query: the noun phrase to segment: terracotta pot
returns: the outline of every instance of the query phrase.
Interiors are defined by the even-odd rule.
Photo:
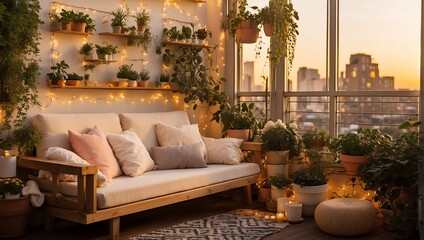
[[[71,24],[69,23],[62,23],[61,27],[62,25],[62,30],[69,31],[71,31]]]
[[[137,82],[138,86],[139,87],[147,87],[148,85],[148,81],[139,81]]]
[[[263,26],[264,32],[266,36],[270,37],[272,34],[273,27],[271,23],[264,23]]]
[[[239,43],[254,43],[256,42],[258,37],[259,37],[259,29],[257,25],[248,21],[244,21],[242,22],[241,22],[240,26],[236,31],[236,36]]]
[[[228,129],[227,132],[227,137],[234,138],[243,139],[244,141],[248,141],[249,139],[250,133],[250,129]]]
[[[138,30],[137,28],[138,31],[143,33],[147,27],[147,25],[139,25],[137,26]]]
[[[359,166],[364,164],[367,163],[368,159],[368,156],[355,156],[340,154],[339,158],[342,161],[344,168],[345,166],[346,174],[353,175],[357,175]]]
[[[67,80],[66,83],[67,86],[79,86],[79,85],[81,81],[82,80]]]
[[[28,215],[31,209],[30,206],[30,200],[29,196],[25,196],[17,199],[0,199],[0,238],[12,238],[21,236],[25,234],[26,232],[28,220]]]
[[[315,209],[319,203],[328,199],[328,184],[321,185],[317,186],[301,186],[297,184],[293,184],[293,190],[295,193],[296,198],[296,202],[302,203],[302,215],[305,216],[313,216],[315,211]]]
[[[72,22],[70,23],[71,27],[71,31],[81,32],[85,32],[86,23],[84,22]]]
[[[63,79],[61,80],[59,80],[57,84],[57,86],[62,87],[63,87],[67,84],[64,84],[67,82]]]
[[[288,164],[289,150],[285,150],[287,151],[270,151],[266,152],[266,156],[267,158],[266,162],[269,164]]]

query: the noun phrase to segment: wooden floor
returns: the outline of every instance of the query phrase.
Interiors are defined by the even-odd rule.
[[[221,195],[217,195],[205,197],[172,205],[127,216],[121,218],[121,239],[125,239],[132,236],[173,225],[184,221],[196,219],[218,214],[241,208],[250,208],[254,209],[265,210],[264,204],[256,201],[251,205],[245,205],[239,201],[232,200],[229,193],[225,196]],[[55,230],[51,232],[44,232],[41,226],[35,227],[30,227],[27,234],[19,239],[26,239],[30,240],[37,239],[41,239],[45,240],[52,239],[73,239],[108,239],[108,222],[105,221],[88,225],[75,224],[65,221],[58,222]],[[285,228],[280,232],[265,238],[267,240],[291,240],[300,239],[305,240],[344,239],[342,238],[329,235],[321,231],[316,225],[312,217],[306,217],[302,223],[297,224],[293,224]],[[393,233],[383,231],[381,223],[378,223],[374,229],[369,233],[364,236],[344,238],[351,240],[362,239],[360,240],[393,239]],[[39,220],[36,215],[32,220],[33,224]],[[236,193],[232,196],[238,196]]]

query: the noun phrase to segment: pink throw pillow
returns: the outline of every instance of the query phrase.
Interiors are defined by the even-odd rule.
[[[78,133],[68,129],[68,137],[71,145],[75,153],[88,162],[93,165],[97,165],[99,169],[106,177],[108,181],[112,180],[115,177],[122,175],[122,172],[110,146],[109,145],[105,135],[102,131],[95,126],[92,130],[85,134]]]

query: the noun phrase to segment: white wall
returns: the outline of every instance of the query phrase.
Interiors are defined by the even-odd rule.
[[[80,35],[63,34],[50,32],[50,22],[48,17],[53,1],[40,1],[42,9],[39,14],[45,23],[40,30],[42,39],[40,43],[41,71],[39,86],[39,95],[42,106],[30,110],[29,115],[31,116],[39,112],[52,113],[97,112],[147,112],[177,110],[188,108],[183,102],[183,96],[168,91],[152,90],[123,90],[53,89],[47,87],[47,74],[50,70],[52,46],[61,54],[57,59],[53,59],[53,64],[64,59],[70,66],[69,72],[75,72],[83,76],[82,56],[77,53],[84,41],[100,44],[105,42],[119,46],[118,62],[98,65],[91,74],[90,79],[96,80],[100,82],[110,81],[115,79],[120,64],[133,64],[133,68],[139,72],[142,68],[149,70],[151,78],[149,84],[154,85],[162,71],[162,63],[161,56],[155,54],[155,49],[158,39],[154,39],[149,50],[145,53],[141,47],[127,47],[125,38],[110,36],[99,36],[98,32],[111,32],[110,22],[103,21],[110,20],[111,16],[101,11],[109,12],[118,8],[121,1],[115,0],[111,1],[95,0],[88,1],[82,0],[61,0],[58,5],[71,5],[76,7],[64,7],[68,10],[81,11],[88,13],[96,22],[97,33],[86,38]],[[203,4],[199,4],[188,0],[180,1],[173,1],[169,4],[156,0],[145,0],[141,1],[127,0],[126,2],[132,12],[148,9],[151,17],[150,27],[154,35],[160,37],[164,26],[169,27],[175,25],[182,27],[178,22],[164,21],[164,17],[177,19],[183,21],[198,22],[197,27],[206,27],[214,32],[214,36],[210,44],[219,44],[221,20],[217,20],[217,12],[221,11],[220,4],[213,1]],[[202,109],[202,119],[193,120],[202,124],[205,131],[209,131],[209,122],[204,116],[209,110]],[[128,59],[135,59],[146,58],[147,64],[140,61],[123,61],[124,52],[128,53]],[[214,55],[214,60],[221,60],[222,49]],[[127,25],[135,25],[135,19],[131,18]],[[212,11],[213,16],[208,16]],[[221,62],[217,66],[223,66]],[[198,113],[191,113],[192,116]]]

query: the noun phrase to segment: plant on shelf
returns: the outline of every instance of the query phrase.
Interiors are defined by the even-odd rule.
[[[195,34],[196,38],[200,40],[205,40],[209,37],[210,39],[212,36],[212,32],[208,30],[205,28],[201,28],[197,30],[196,29]]]
[[[192,29],[190,27],[186,26],[182,26],[182,31],[181,31],[183,36],[184,36],[185,39],[191,39],[192,37]]]
[[[421,123],[416,121],[408,120],[399,125],[401,133],[400,137],[379,144],[369,158],[368,162],[360,167],[360,177],[362,182],[365,183],[365,190],[371,190],[376,191],[374,201],[379,201],[382,209],[383,218],[389,216],[391,217],[386,224],[391,224],[399,236],[405,237],[409,240],[411,230],[415,229],[417,222],[417,207],[420,161],[422,161],[423,150],[420,145],[420,134],[417,129]],[[386,215],[387,212],[392,214]]]
[[[167,74],[161,73],[163,74],[161,74],[159,79],[161,83],[168,83],[170,79],[170,76]]]
[[[170,41],[170,33],[168,28],[163,28],[162,33],[162,41],[166,41],[164,42]]]
[[[89,18],[88,18],[86,22],[85,32],[92,34],[96,31],[95,25],[95,21],[93,19]]]
[[[368,156],[374,151],[377,146],[386,142],[392,138],[388,134],[384,134],[377,129],[360,128],[355,132],[351,132],[339,135],[338,137],[331,140],[330,145],[331,149],[339,153],[339,157],[343,164],[346,169],[346,173],[352,175],[356,175],[358,172],[358,167],[363,164],[367,162]]]
[[[143,12],[137,12],[135,16],[137,25],[138,31],[144,31],[147,27],[150,21],[150,17],[146,10],[141,11]]]
[[[82,55],[84,55],[85,60],[92,60],[92,55],[94,50],[94,46],[93,43],[87,42],[83,44],[80,49],[79,53]]]
[[[148,81],[150,78],[150,74],[148,70],[143,70],[139,73],[139,77],[140,81]]]
[[[114,33],[121,33],[122,31],[122,27],[123,29],[126,25],[127,18],[129,14],[128,11],[128,9],[123,8],[119,8],[116,10],[111,12],[112,16],[113,16],[111,20],[111,24]]]
[[[180,32],[176,26],[174,26],[169,29],[168,34],[169,36],[171,41],[175,41],[177,40],[179,35],[180,35]]]
[[[286,124],[279,119],[274,122],[270,120],[266,123],[264,127],[261,131],[262,135],[261,136],[263,143],[262,147],[264,151],[282,151],[289,150],[289,156],[290,158],[294,157],[299,156],[302,148],[301,139],[297,132],[297,124],[293,123]]]
[[[127,45],[130,46],[141,46],[147,51],[150,46],[153,36],[150,30],[150,28],[146,28],[142,34],[138,34],[135,27],[133,26],[129,28],[130,32],[127,38]]]
[[[50,67],[50,68],[52,71],[51,72],[47,74],[53,85],[58,85],[58,82],[61,80],[65,80],[67,76],[66,68],[67,70],[69,67],[69,65],[63,60],[61,61]]]
[[[87,24],[88,23],[93,24],[94,22],[90,17],[88,14],[84,14],[83,12],[76,12],[76,13],[73,11],[70,12],[71,18],[71,29],[72,31],[85,32]]]
[[[287,58],[289,72],[291,70],[297,38],[299,34],[297,21],[299,20],[298,12],[295,10],[292,3],[288,3],[284,0],[270,0],[269,5],[259,10],[259,20],[267,31],[271,30],[271,35],[270,35],[274,42],[278,43],[269,52],[271,61],[275,66],[282,58],[287,57]]]
[[[224,22],[223,27],[228,31],[230,35],[237,38],[240,43],[255,43],[259,35],[259,30],[258,25],[260,21],[257,11],[259,9],[256,7],[251,7],[251,10],[248,9],[248,5],[247,0],[241,0],[239,1],[234,1],[233,8],[229,12]],[[252,13],[253,10],[256,13]]]
[[[124,64],[119,67],[119,70],[117,74],[117,78],[127,79],[132,80],[136,80],[138,79],[138,75],[137,71],[133,70],[132,67],[133,65]]]
[[[251,132],[257,123],[256,117],[256,113],[258,111],[255,107],[254,103],[246,104],[248,103],[236,104],[232,107],[226,102],[222,104],[220,109],[213,113],[212,121],[216,121],[218,123],[222,123],[223,128],[222,129],[222,135],[225,136],[229,135],[229,130],[246,130],[246,135],[245,139],[246,141],[252,137]],[[230,133],[230,137],[234,137],[231,135]]]
[[[85,73],[84,76],[84,80],[89,80],[90,76],[91,75],[87,72],[90,71],[91,71],[91,73],[96,66],[95,64],[85,64],[83,68]]]
[[[302,141],[306,149],[310,149],[312,148],[317,149],[321,149],[325,147],[327,142],[329,141],[330,137],[329,132],[324,129],[319,129],[315,127],[308,129],[307,131],[302,134]]]
[[[67,75],[67,80],[83,80],[83,76],[80,75],[74,72],[72,73],[71,73]]]
[[[72,20],[72,15],[71,11],[68,11],[64,9],[62,9],[62,10],[59,15],[60,15],[59,20],[59,21],[62,25],[62,30],[66,30],[70,31],[71,29],[70,23]]]

